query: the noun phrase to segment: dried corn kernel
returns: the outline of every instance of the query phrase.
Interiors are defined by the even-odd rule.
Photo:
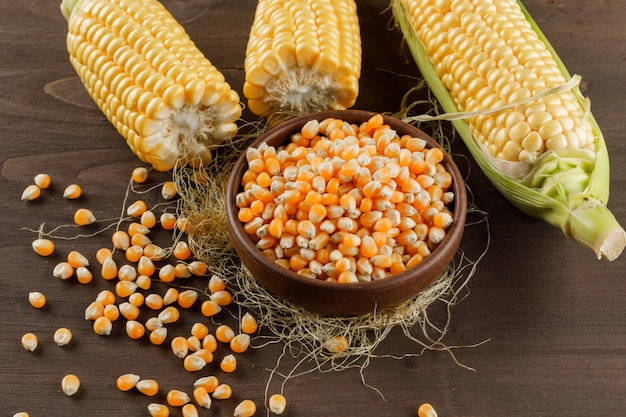
[[[160,345],[165,342],[167,335],[167,328],[165,327],[161,327],[150,332],[149,338],[152,344],[156,345]]]
[[[213,294],[219,291],[224,291],[226,288],[225,281],[220,277],[216,275],[213,275],[209,280],[208,284],[208,288],[211,294]]]
[[[191,329],[191,334],[198,339],[201,340],[206,336],[209,334],[209,330],[207,326],[204,324],[199,322],[195,322],[197,323],[194,323]]]
[[[36,199],[40,197],[41,193],[41,188],[34,184],[31,185],[27,186],[24,190],[21,196],[21,200],[26,201],[31,201]]]
[[[112,322],[118,319],[120,314],[118,306],[114,304],[109,304],[105,306],[104,307],[103,315],[107,318]]]
[[[428,403],[423,403],[418,409],[418,416],[421,417],[437,417],[437,414],[435,410],[432,406],[432,405]]]
[[[79,283],[83,284],[87,284],[91,282],[93,278],[93,275],[91,271],[85,267],[80,267],[76,268],[75,273],[77,279]]]
[[[80,266],[85,267],[89,266],[89,262],[87,258],[79,252],[75,250],[71,251],[70,251],[67,257],[67,260],[70,265],[75,268],[82,267]]]
[[[193,405],[193,404],[189,403],[183,406],[181,410],[182,414],[183,417],[197,417],[199,416],[197,408]]]
[[[54,251],[55,247],[54,243],[51,240],[43,238],[37,238],[32,243],[32,248],[38,255],[43,256],[47,256],[51,255]]]
[[[196,276],[204,276],[208,270],[208,265],[204,262],[195,260],[188,264],[188,268],[191,273]]]
[[[60,262],[54,267],[53,272],[53,276],[54,276],[62,280],[66,280],[73,276],[74,272],[74,268],[67,262]]]
[[[108,317],[104,316],[100,316],[95,319],[93,325],[93,329],[95,333],[99,335],[106,336],[110,335],[112,328],[112,322]]]
[[[229,355],[224,356],[220,362],[220,369],[225,372],[230,373],[235,371],[236,369],[237,362],[235,356],[231,354],[227,354]]]
[[[45,189],[49,187],[51,183],[51,179],[49,175],[41,173],[42,174],[37,174],[34,178],[35,185],[36,185],[41,189]]]
[[[215,390],[212,394],[212,397],[219,400],[224,400],[230,398],[232,395],[232,388],[227,384],[220,384]]]
[[[163,183],[162,187],[161,192],[162,197],[166,200],[170,200],[174,198],[177,194],[177,190],[175,185],[173,181],[168,181],[164,183]]]
[[[154,293],[146,295],[145,298],[145,303],[150,309],[155,310],[159,310],[163,307],[164,303],[163,298],[158,294]]]
[[[180,292],[178,298],[178,303],[180,307],[185,308],[191,308],[198,298],[198,293],[196,290],[190,289]]]
[[[159,385],[157,381],[153,379],[141,379],[136,383],[136,387],[138,391],[147,396],[154,396],[158,393],[159,389]]]
[[[185,337],[181,336],[176,336],[178,337],[174,337],[170,343],[171,349],[175,356],[182,359],[186,357],[189,351],[189,346]]]
[[[74,214],[74,222],[79,226],[84,226],[92,224],[96,222],[96,218],[94,214],[91,210],[83,208],[79,208]]]
[[[214,301],[219,305],[223,307],[228,305],[231,304],[232,300],[232,296],[230,292],[226,290],[223,290],[219,291],[214,292],[216,293],[211,294],[210,299]]]
[[[235,353],[242,353],[246,351],[250,345],[251,338],[248,334],[242,333],[232,338],[230,342],[230,349]]]
[[[112,291],[108,290],[101,290],[96,297],[95,301],[101,302],[103,306],[104,306],[115,303],[116,299],[115,295]]]
[[[202,343],[202,348],[210,351],[211,352],[215,352],[217,348],[217,340],[214,335],[210,334],[209,334],[203,338]]]
[[[280,394],[274,394],[270,397],[268,405],[270,412],[276,415],[279,415],[283,413],[286,407],[286,400],[284,396]]]
[[[166,230],[172,230],[176,227],[177,219],[175,215],[171,213],[166,212],[161,215],[159,220],[161,224],[161,227]]]
[[[127,250],[130,246],[130,237],[128,233],[122,230],[117,230],[119,231],[114,232],[111,238],[113,245],[115,248],[123,251]]]
[[[93,302],[89,304],[85,310],[84,316],[85,320],[94,320],[104,314],[104,305],[99,301],[93,301]]]
[[[120,376],[117,378],[116,383],[117,388],[121,391],[128,391],[134,388],[139,381],[141,376],[132,373],[128,373]]]
[[[211,317],[219,313],[222,309],[222,308],[216,301],[212,300],[206,300],[202,303],[201,307],[201,311],[203,315],[207,317]]]
[[[136,218],[140,217],[147,209],[146,203],[142,200],[137,200],[128,207],[126,211],[126,214],[131,217]]]
[[[169,306],[162,310],[158,315],[159,320],[161,320],[164,324],[168,324],[176,322],[180,318],[180,314],[179,310],[172,306]]]
[[[158,275],[160,280],[167,283],[171,282],[176,278],[174,266],[170,264],[166,264],[160,268]]]
[[[167,400],[168,404],[175,407],[182,406],[192,400],[186,392],[179,390],[173,389],[167,392]]]
[[[252,417],[256,412],[256,404],[251,400],[244,400],[239,403],[236,407],[234,411],[234,417]]]
[[[199,386],[194,389],[193,393],[194,399],[199,406],[208,409],[211,407],[212,402],[211,398],[207,389],[202,386]]]
[[[69,375],[64,376],[61,382],[62,390],[67,396],[71,396],[77,393],[80,387],[80,381],[77,376],[72,374],[67,374]]]
[[[217,377],[215,376],[205,376],[207,377],[202,377],[196,380],[193,385],[196,388],[202,387],[203,388],[209,393],[210,393],[214,392],[217,387],[218,385],[219,387],[219,381]]]
[[[33,333],[27,333],[22,336],[21,341],[22,346],[27,350],[31,352],[32,352],[37,349],[38,343],[38,337]]]
[[[135,320],[128,320],[126,323],[126,332],[128,336],[132,339],[139,339],[144,336],[145,332],[145,327],[139,322]]]
[[[169,305],[175,302],[177,302],[179,293],[179,291],[175,288],[172,287],[168,289],[163,297],[163,301],[165,305]]]
[[[133,180],[137,183],[143,183],[147,180],[149,175],[148,170],[144,167],[136,167],[132,172],[131,176]]]
[[[204,368],[207,363],[204,358],[200,356],[195,354],[190,354],[192,355],[187,355],[184,359],[183,363],[184,369],[190,372],[198,371]]]
[[[138,307],[134,305],[129,302],[124,302],[120,304],[119,304],[118,308],[121,314],[128,320],[135,320],[139,317],[140,311]]]
[[[247,334],[251,334],[257,331],[258,327],[258,323],[254,317],[251,313],[247,312],[248,313],[245,313],[241,320],[241,330],[242,332]]]
[[[137,284],[131,281],[121,280],[116,283],[115,287],[115,291],[118,296],[122,298],[127,298],[137,290]]]
[[[157,221],[156,216],[153,211],[149,210],[146,210],[140,217],[140,224],[144,227],[148,229],[152,229],[156,224]],[[145,234],[148,232],[144,233]]]
[[[157,403],[152,403],[148,405],[148,413],[149,413],[151,417],[169,417],[170,412],[168,407],[166,405]]]
[[[216,336],[217,340],[223,343],[230,343],[230,341],[234,338],[235,334],[233,330],[228,325],[224,324],[217,326],[215,333],[215,338]]]
[[[101,270],[101,277],[106,280],[111,280],[117,277],[118,273],[118,268],[117,264],[113,258],[110,256],[103,260]]]
[[[191,250],[187,242],[182,241],[178,241],[180,242],[177,242],[175,246],[174,245],[173,253],[176,258],[180,260],[184,260],[188,259],[191,255]]]
[[[82,194],[82,190],[80,186],[76,184],[72,184],[68,186],[64,190],[63,194],[63,198],[68,199],[78,199]]]
[[[44,307],[46,303],[46,299],[45,295],[40,292],[32,291],[34,292],[29,292],[28,298],[31,305],[36,308],[40,308]]]
[[[55,331],[55,332],[53,336],[54,342],[59,346],[64,346],[68,344],[71,340],[72,338],[72,332],[67,328],[60,328]]]

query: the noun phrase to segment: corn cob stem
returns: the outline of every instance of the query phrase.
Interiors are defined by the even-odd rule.
[[[578,147],[553,146],[536,153],[522,152],[518,161],[509,162],[505,151],[498,153],[496,145],[485,143],[469,112],[476,109],[459,108],[459,104],[467,92],[453,94],[444,82],[433,57],[434,52],[429,52],[414,23],[415,16],[411,16],[409,3],[424,5],[424,1],[392,0],[392,10],[416,63],[429,87],[446,113],[468,112],[468,118],[456,117],[450,121],[463,140],[481,169],[499,191],[514,205],[527,214],[540,218],[562,230],[565,236],[590,249],[600,258],[614,260],[620,255],[626,245],[626,233],[606,206],[609,195],[609,158],[603,136],[588,107],[588,101],[582,96],[577,85],[570,91],[581,110],[576,112],[583,115],[580,122],[589,133],[585,135],[587,142]],[[519,1],[511,0],[481,2],[493,11],[496,6],[512,10],[517,9],[535,33],[549,59],[553,60],[552,67],[557,69],[564,85],[571,77],[552,47]],[[479,108],[487,113],[508,103],[495,100],[491,105]],[[446,6],[449,2],[441,1],[434,5],[430,2],[428,7]],[[495,118],[488,122],[492,126],[497,123],[497,112]],[[458,80],[452,74],[443,72],[445,76]],[[473,7],[473,3],[465,2],[465,6]],[[456,48],[454,44],[445,48]],[[464,51],[454,50],[462,55]]]

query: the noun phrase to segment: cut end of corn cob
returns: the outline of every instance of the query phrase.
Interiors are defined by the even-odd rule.
[[[360,31],[355,2],[351,0],[342,0],[330,2],[281,0],[260,0],[257,6],[254,23],[251,29],[245,62],[246,75],[243,92],[247,99],[250,110],[255,114],[265,116],[271,124],[293,116],[329,109],[345,109],[353,106],[358,94],[361,60],[361,46]]]
[[[609,194],[609,159],[603,136],[589,109],[589,101],[582,96],[578,87],[579,77],[571,77],[561,60],[521,3],[517,0],[453,1],[392,0],[393,13],[421,72],[446,114],[439,116],[443,120],[450,120],[483,171],[503,195],[523,212],[542,219],[562,230],[567,237],[594,251],[598,257],[613,260],[620,255],[625,246],[623,229],[606,206]],[[417,121],[429,118],[417,116],[404,119]]]
[[[212,159],[211,150],[235,135],[238,129],[236,123],[242,112],[238,94],[225,81],[223,76],[197,48],[182,28],[165,8],[156,0],[62,0],[61,11],[68,20],[67,46],[71,62],[92,98],[139,158],[162,172],[184,164],[196,167],[209,163]]]

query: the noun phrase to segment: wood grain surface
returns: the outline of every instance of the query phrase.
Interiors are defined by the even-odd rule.
[[[33,229],[71,223],[71,212],[80,206],[90,207],[99,219],[115,219],[121,212],[131,170],[141,164],[88,97],[69,63],[65,45],[66,24],[56,0],[24,1],[0,0],[0,196],[0,211],[4,219],[0,235],[0,414],[7,417],[24,410],[32,416],[146,416],[149,402],[164,401],[163,393],[172,388],[187,390],[199,375],[187,373],[166,346],[154,347],[147,340],[131,341],[117,322],[110,337],[95,336],[83,310],[99,291],[112,286],[96,274],[90,285],[61,281],[52,276],[52,269],[71,249],[79,249],[95,264],[96,249],[110,245],[110,234],[57,242],[57,254],[43,259],[32,252]],[[468,226],[462,246],[472,260],[490,245],[459,301],[452,308],[448,331],[443,340],[452,350],[461,367],[448,352],[432,350],[400,359],[389,357],[373,358],[364,371],[312,372],[288,380],[283,389],[288,402],[286,417],[352,416],[416,416],[419,404],[430,401],[442,417],[622,417],[626,411],[626,254],[613,262],[595,260],[595,255],[564,238],[559,230],[517,211],[495,189],[469,159],[467,150],[457,141],[452,147],[459,164],[466,170],[476,206],[488,214],[488,232],[484,223]],[[611,208],[621,222],[626,224],[626,120],[623,101],[626,96],[626,1],[527,0],[523,1],[571,72],[583,76],[583,87],[606,138],[611,160]],[[392,23],[386,0],[358,1],[363,41],[363,65],[360,94],[356,108],[385,112],[398,111],[402,96],[420,77]],[[198,46],[224,74],[241,95],[245,49],[256,2],[249,0],[170,0],[164,2]],[[210,410],[200,410],[200,416],[229,416],[240,399],[254,399],[263,415],[266,384],[284,346],[275,344],[241,354],[238,371],[231,375],[215,374],[234,387],[233,399],[215,402]],[[122,393],[114,387],[117,376],[130,372],[161,382],[161,393],[152,399],[135,392]],[[379,347],[380,356],[420,353],[422,349],[396,328]],[[41,172],[51,174],[53,185],[35,202],[20,201],[21,192]],[[63,395],[59,381],[67,373],[81,377],[82,388],[73,398]],[[51,337],[58,327],[69,327],[75,335],[69,346],[57,347]],[[28,331],[38,334],[41,346],[33,353],[23,350],[19,338]],[[60,196],[70,182],[83,186],[84,198],[69,202]],[[28,304],[29,291],[42,291],[48,298],[47,307],[38,311]],[[427,310],[434,324],[445,325],[446,306],[438,302]],[[202,317],[192,312],[177,325],[181,333]],[[281,361],[281,372],[288,372],[298,361],[287,354]],[[281,379],[276,376],[267,392],[279,391]],[[159,201],[154,193],[145,194],[149,204]],[[151,177],[154,182],[168,178],[165,174]],[[192,284],[202,288],[207,283],[199,279]],[[172,409],[172,415],[181,416],[180,409]],[[243,118],[255,120],[247,111]],[[69,236],[76,231],[61,229]]]

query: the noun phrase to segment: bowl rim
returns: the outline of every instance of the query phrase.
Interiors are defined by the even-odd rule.
[[[435,250],[418,265],[400,273],[383,279],[352,283],[339,283],[305,277],[284,268],[273,262],[260,251],[243,229],[243,225],[237,217],[238,208],[235,203],[235,197],[241,188],[240,179],[247,164],[245,150],[233,167],[226,186],[226,209],[227,221],[232,239],[243,239],[247,243],[240,246],[252,257],[277,277],[285,274],[297,284],[312,289],[326,291],[331,290],[339,294],[354,295],[378,292],[393,288],[408,280],[414,279],[415,270],[428,270],[441,262],[449,263],[445,258],[453,258],[463,234],[467,211],[467,198],[464,180],[458,168],[447,151],[432,138],[420,129],[393,117],[378,112],[354,109],[322,111],[295,117],[273,127],[254,140],[248,147],[257,147],[262,143],[278,136],[287,138],[310,120],[315,119],[321,120],[332,117],[353,123],[359,123],[367,120],[374,115],[381,114],[385,123],[397,131],[427,140],[428,147],[437,147],[444,150],[444,164],[452,176],[454,197],[453,223],[447,231],[444,239]],[[257,281],[264,282],[256,277]],[[454,253],[450,255],[452,248]]]

